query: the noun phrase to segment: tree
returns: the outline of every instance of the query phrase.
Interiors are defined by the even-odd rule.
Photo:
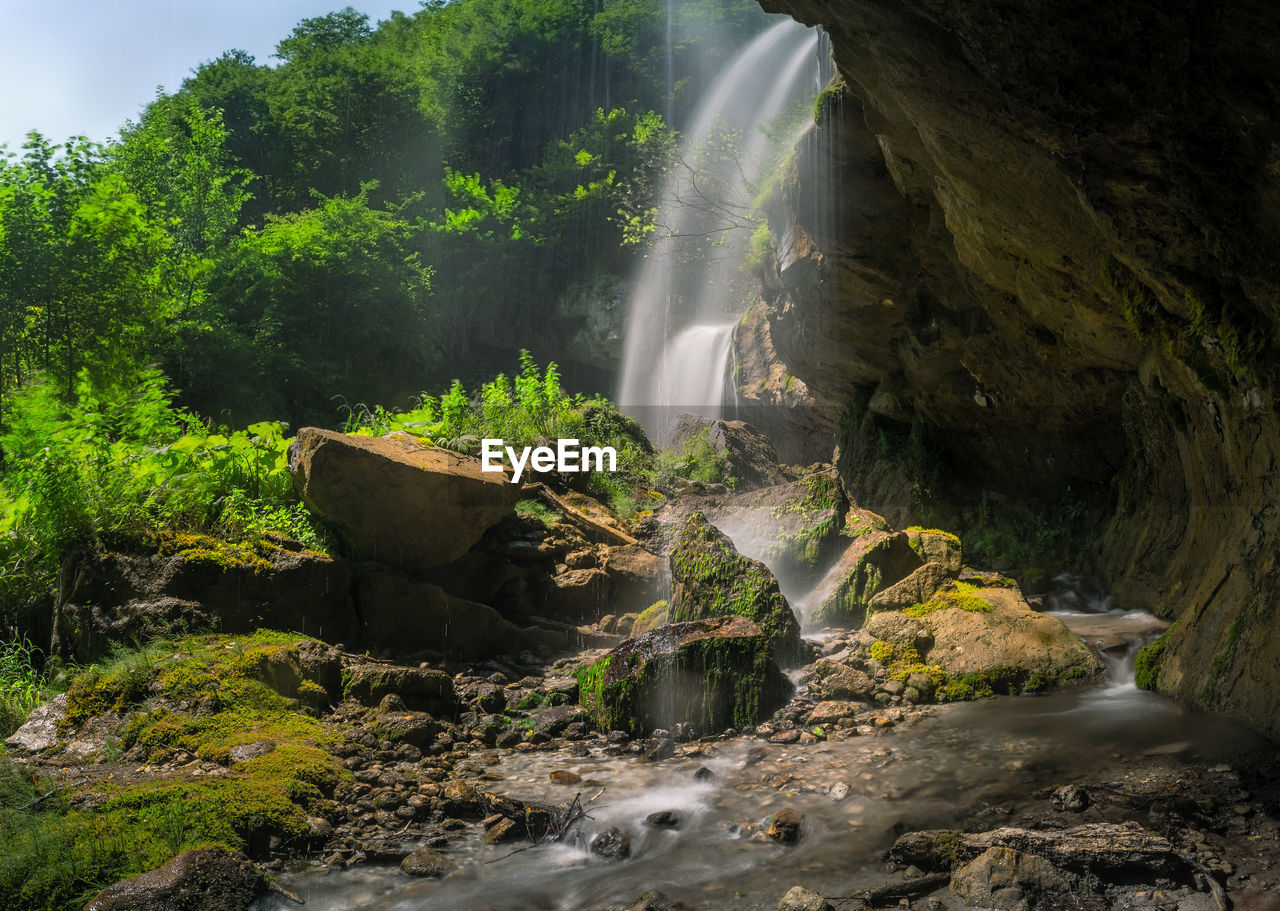
[[[372,208],[367,197],[374,188],[366,185],[356,196],[321,198],[315,208],[269,219],[261,229],[244,232],[218,266],[211,284],[211,296],[226,303],[221,323],[208,341],[215,349],[235,352],[235,362],[219,364],[197,357],[205,366],[205,375],[188,377],[189,391],[197,401],[205,397],[251,410],[252,415],[332,422],[334,413],[324,410],[338,393],[354,401],[390,401],[422,386],[422,379],[436,364],[431,342],[432,326],[427,304],[431,272],[408,246],[412,227],[393,210]]]

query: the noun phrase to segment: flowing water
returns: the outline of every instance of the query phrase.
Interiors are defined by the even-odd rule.
[[[1036,790],[1082,779],[1117,780],[1143,776],[1151,760],[1222,762],[1261,745],[1257,738],[1217,717],[1198,714],[1133,686],[1128,662],[1119,656],[1107,682],[1091,688],[1043,696],[1006,697],[978,703],[933,707],[923,719],[889,732],[806,746],[780,746],[745,737],[712,745],[716,755],[649,763],[637,758],[605,756],[598,744],[590,756],[502,751],[482,755],[490,791],[555,805],[581,794],[590,815],[563,844],[530,848],[484,845],[479,826],[471,826],[445,849],[459,867],[443,880],[413,880],[392,867],[371,866],[283,878],[312,911],[584,911],[628,904],[639,894],[655,887],[704,911],[772,909],[789,886],[799,884],[831,896],[878,883],[883,876],[882,854],[901,829],[945,827],[987,811],[997,826],[1010,813],[1033,803]],[[1076,611],[1064,621],[1141,641],[1163,625],[1149,615]],[[804,813],[804,841],[796,848],[782,848],[751,833],[784,805]],[[613,825],[632,836],[631,858],[610,862],[587,853],[587,838]],[[679,829],[656,829],[644,822],[648,813],[676,811]],[[551,770],[575,771],[584,781],[569,787],[550,783]],[[284,911],[289,905],[276,897],[262,904],[263,911]],[[697,781],[693,774],[705,766],[714,776]]]
[[[803,120],[789,127],[784,116],[815,96],[820,78],[819,34],[785,18],[751,41],[717,76],[682,130],[681,158],[661,191],[659,238],[637,274],[629,309],[618,402],[660,440],[680,410],[715,417],[732,401],[731,334],[746,306],[748,291],[741,265],[756,217],[752,201],[784,150],[792,147],[808,124]]]

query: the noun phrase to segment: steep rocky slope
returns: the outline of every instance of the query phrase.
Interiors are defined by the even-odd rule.
[[[861,503],[899,522],[925,491],[959,491],[1003,509],[1078,510],[1093,522],[1095,566],[1124,604],[1180,617],[1157,676],[1160,688],[1280,734],[1275,655],[1279,648],[1274,471],[1280,436],[1273,396],[1277,381],[1276,328],[1280,310],[1280,21],[1266,2],[1207,3],[893,0],[760,0],[763,7],[827,29],[846,86],[824,98],[819,121],[773,203],[779,274],[767,330],[781,361],[829,409],[840,407],[843,480]]]

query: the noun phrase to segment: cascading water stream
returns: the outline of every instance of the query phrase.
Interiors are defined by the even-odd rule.
[[[735,390],[727,381],[734,328],[745,306],[740,267],[751,222],[752,197],[773,164],[769,130],[796,103],[813,95],[810,64],[819,46],[818,34],[788,19],[778,23],[749,43],[716,78],[685,128],[680,161],[663,188],[660,215],[662,234],[639,271],[630,303],[618,402],[659,438],[680,410],[717,417]],[[783,147],[799,139],[797,135],[782,138]],[[717,140],[732,137],[728,150]]]

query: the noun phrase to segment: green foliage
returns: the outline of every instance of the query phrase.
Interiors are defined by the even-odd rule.
[[[530,499],[522,499],[515,504],[515,513],[522,518],[535,519],[548,528],[554,527],[560,520],[559,514],[538,500]]]
[[[767,221],[761,221],[752,232],[749,242],[744,267],[752,271],[758,271],[772,266],[775,261],[776,255],[772,233]]]
[[[546,444],[551,439],[577,439],[582,446],[613,447],[618,454],[618,476],[593,471],[589,482],[595,492],[609,499],[632,498],[633,508],[637,489],[654,481],[655,459],[642,430],[604,398],[567,394],[562,387],[558,367],[553,363],[541,369],[526,350],[521,352],[521,371],[512,378],[502,374],[482,386],[476,395],[469,395],[459,379],[440,397],[422,393],[414,410],[394,413],[380,408],[352,413],[346,431],[374,435],[398,430],[421,436],[435,443],[478,454],[479,439],[500,439],[515,449]]]
[[[823,89],[814,101],[812,109],[812,117],[813,123],[819,126],[824,126],[824,115],[829,111],[837,107],[845,86],[842,80]]]
[[[231,246],[210,277],[210,294],[219,299],[235,299],[236,307],[187,339],[187,352],[207,369],[188,369],[185,389],[199,401],[214,399],[270,407],[272,413],[295,423],[327,418],[331,411],[330,397],[336,390],[362,398],[391,398],[399,375],[422,375],[438,363],[430,341],[432,325],[426,305],[432,274],[411,245],[411,225],[399,213],[370,206],[368,185],[355,196],[320,199],[314,208],[271,219],[261,229],[245,232]],[[218,353],[229,356],[239,369],[233,384],[226,383],[226,365],[215,360]],[[278,387],[275,396],[263,391]]]
[[[47,700],[51,694],[49,684],[40,667],[42,655],[26,638],[16,640],[0,643],[0,739],[9,736],[23,723],[32,710]]]
[[[157,370],[142,371],[132,388],[98,387],[82,374],[75,399],[68,404],[47,383],[28,386],[11,398],[5,413],[6,431],[0,436],[5,458],[0,484],[0,625],[13,625],[49,591],[62,558],[72,550],[142,540],[163,529],[204,530],[235,539],[251,539],[271,531],[296,536],[313,546],[323,546],[324,538],[297,503],[287,465],[288,442],[281,424],[264,422],[235,433],[212,427],[172,404],[172,392]]]
[[[704,427],[682,443],[679,452],[664,451],[658,454],[657,477],[660,482],[669,485],[677,478],[681,478],[706,483],[726,482],[732,488],[737,482],[728,473],[726,460],[710,441],[708,429]]]
[[[138,365],[147,352],[155,350],[177,292],[194,266],[176,247],[164,224],[150,213],[120,175],[103,168],[100,148],[80,140],[55,147],[33,132],[17,165],[0,158],[0,397],[8,387],[21,385],[37,372],[47,372],[69,395],[82,368],[90,369],[96,377],[117,377]]]
[[[1068,491],[1057,503],[1030,511],[1009,503],[998,506],[985,495],[976,505],[964,511],[960,522],[970,559],[975,563],[1005,568],[1029,569],[1041,567],[1046,564],[1069,565],[1076,563],[1074,549],[1079,530],[1088,518],[1086,502]]]

